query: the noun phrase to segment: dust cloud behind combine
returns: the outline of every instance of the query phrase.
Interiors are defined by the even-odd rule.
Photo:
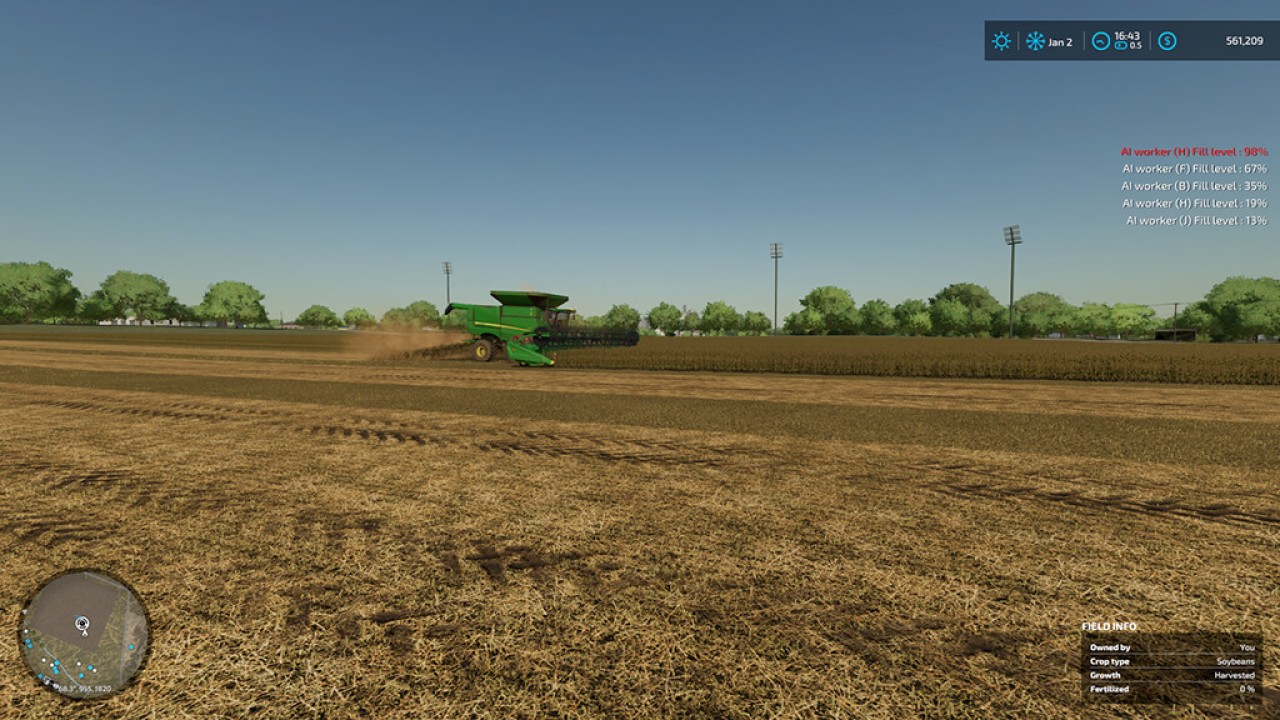
[[[448,358],[465,356],[465,344],[470,337],[467,333],[430,331],[404,332],[372,331],[354,331],[344,339],[344,353],[352,358],[366,360],[380,360],[418,358]]]

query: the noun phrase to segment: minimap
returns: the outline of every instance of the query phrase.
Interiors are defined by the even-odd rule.
[[[21,613],[19,631],[20,648],[25,662],[38,681],[50,690],[71,698],[84,699],[104,697],[123,688],[142,670],[149,648],[149,622],[145,607],[127,584],[107,573],[95,570],[76,570],[62,573],[46,582],[35,592]]]

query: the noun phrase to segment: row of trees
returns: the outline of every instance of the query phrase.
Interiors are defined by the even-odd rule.
[[[857,306],[849,290],[832,286],[817,287],[800,300],[802,309],[785,317],[782,332],[793,335],[830,335],[1005,336],[1009,329],[1009,311],[985,287],[967,282],[947,286],[928,300],[908,299],[894,306],[878,298]],[[1159,327],[1175,327],[1175,318],[1159,318],[1153,308],[1145,305],[1120,303],[1112,305],[1088,302],[1075,306],[1050,292],[1034,292],[1014,301],[1014,333],[1022,338],[1048,335],[1139,338],[1151,336]],[[1250,338],[1259,335],[1280,336],[1280,279],[1232,277],[1214,286],[1202,301],[1191,304],[1176,319],[1177,328],[1198,330],[1204,336],[1219,340]],[[737,313],[733,307],[719,301],[708,304],[701,314],[661,302],[645,316],[649,327],[667,336],[684,333],[721,334],[765,334],[772,328],[768,317],[758,312]],[[640,315],[626,305],[614,307],[605,317],[595,319],[600,326],[636,328]]]
[[[1009,325],[1008,310],[984,287],[969,283],[949,285],[928,300],[908,299],[894,306],[876,298],[857,308],[848,290],[829,286],[817,288],[801,300],[802,310],[787,317],[783,327],[789,334],[808,335],[836,334],[965,336],[972,337],[1007,335]],[[1015,334],[1025,337],[1050,335],[1135,336],[1149,335],[1161,324],[1150,307],[1126,304],[1110,306],[1094,303],[1073,306],[1054,294],[1036,291],[1015,302]]]
[[[71,271],[40,263],[0,263],[0,321],[11,323],[96,321],[129,317],[152,322],[168,319],[211,322],[221,325],[267,325],[263,294],[245,282],[227,280],[210,285],[199,305],[187,306],[174,299],[167,284],[156,276],[121,270],[106,278],[98,289],[85,296],[71,283]],[[802,309],[785,317],[783,332],[795,335],[878,335],[999,336],[1008,333],[1008,310],[984,287],[969,282],[947,286],[928,300],[908,299],[894,306],[876,298],[858,306],[849,290],[832,286],[817,287],[800,300]],[[1034,292],[1014,302],[1015,333],[1020,336],[1071,335],[1145,337],[1161,327],[1173,327],[1173,319],[1159,319],[1152,308],[1144,305],[1086,303],[1076,306],[1049,292]],[[1201,301],[1191,304],[1175,319],[1179,328],[1193,328],[1212,339],[1227,340],[1263,335],[1280,336],[1280,279],[1236,277],[1217,283]],[[663,301],[644,315],[628,305],[614,305],[605,315],[579,320],[586,327],[637,329],[643,320],[651,331],[667,334],[766,334],[773,328],[768,316],[755,310],[742,313],[723,301],[713,301],[700,311],[683,309]],[[408,329],[460,327],[464,321],[457,313],[443,318],[431,302],[421,301],[389,310],[378,320],[365,308],[351,308],[340,317],[328,307],[314,304],[296,318],[304,326]]]
[[[1246,339],[1261,335],[1280,336],[1280,279],[1233,277],[1216,284],[1203,299],[1190,305],[1175,318],[1160,318],[1150,306],[1122,303],[1111,305],[1089,302],[1076,306],[1049,292],[1034,292],[1014,302],[1014,333],[1022,338],[1047,335],[1139,338],[1151,336],[1159,327],[1193,329],[1214,340]],[[801,300],[802,309],[786,318],[783,329],[787,334],[808,335],[836,334],[970,336],[1003,336],[1009,332],[1009,311],[984,287],[967,282],[948,286],[928,300],[910,299],[893,306],[877,298],[857,307],[849,291],[831,286],[816,288]]]
[[[116,318],[133,317],[141,321],[181,320],[203,320],[223,324],[262,324],[267,322],[262,293],[242,281],[225,281],[210,285],[201,303],[193,307],[182,304],[173,296],[167,283],[154,275],[123,271],[116,272],[104,280],[98,289],[87,295],[82,294],[70,281],[71,271],[38,263],[0,263],[0,320],[11,323],[72,321],[93,322]]]
[[[85,295],[71,283],[71,272],[42,262],[32,263],[0,263],[0,321],[8,323],[59,322],[93,322],[123,318],[136,318],[139,322],[172,320],[210,322],[220,325],[267,325],[269,321],[263,302],[265,295],[247,283],[228,280],[210,285],[200,303],[194,306],[184,305],[173,296],[167,283],[154,275],[125,271],[116,272],[104,280],[96,291]],[[432,303],[419,301],[385,312],[380,322],[364,308],[351,308],[340,318],[326,306],[312,305],[299,315],[296,323],[311,327],[335,327],[343,325],[364,328],[383,326],[400,329],[435,327],[441,326],[441,315]],[[455,317],[444,320],[446,326],[458,326],[463,320]]]
[[[307,327],[320,328],[353,327],[359,329],[369,329],[380,327],[390,329],[409,330],[431,328],[453,329],[462,327],[466,322],[458,315],[442,317],[435,305],[426,301],[416,301],[404,307],[393,308],[385,312],[380,321],[364,307],[355,307],[348,310],[340,317],[331,309],[322,305],[312,305],[299,314],[296,322]]]
[[[615,305],[603,316],[582,318],[578,324],[588,328],[639,330],[643,318],[649,331],[666,335],[691,334],[717,335],[734,334],[758,335],[768,333],[772,326],[771,321],[764,313],[753,311],[740,314],[731,306],[719,300],[707,304],[701,313],[695,310],[685,310],[664,302],[655,307],[642,317],[640,312],[626,304]]]

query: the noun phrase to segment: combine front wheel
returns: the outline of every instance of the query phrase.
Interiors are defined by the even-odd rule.
[[[472,355],[475,360],[482,362],[487,362],[492,359],[494,352],[495,346],[492,340],[486,338],[478,341],[473,345],[472,351]]]

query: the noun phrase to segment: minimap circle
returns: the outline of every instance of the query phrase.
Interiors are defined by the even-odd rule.
[[[99,570],[78,569],[64,572],[48,580],[35,591],[20,614],[18,637],[22,658],[37,681],[49,690],[73,699],[101,698],[127,687],[143,668],[149,652],[149,616],[139,597],[127,583],[109,573]]]

